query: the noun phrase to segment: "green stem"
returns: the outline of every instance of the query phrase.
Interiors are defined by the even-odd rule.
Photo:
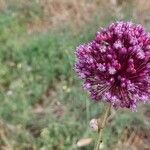
[[[102,123],[101,125],[99,122],[98,127],[99,127],[98,132],[99,133],[98,136],[97,142],[96,142],[94,150],[99,150],[100,145],[102,141],[102,133],[104,128],[106,124],[107,118],[108,118],[111,107],[111,105],[109,105],[106,110],[105,113]]]

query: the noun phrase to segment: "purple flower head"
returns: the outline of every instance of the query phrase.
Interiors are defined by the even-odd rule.
[[[130,22],[118,22],[110,24],[110,26],[97,32],[95,39],[90,42],[86,44],[81,45],[77,47],[76,54],[77,59],[76,60],[75,69],[78,75],[84,82],[83,88],[88,91],[90,95],[93,100],[98,101],[104,100],[112,104],[115,108],[122,107],[130,108],[132,109],[136,107],[138,102],[143,102],[150,101],[150,34],[146,32],[141,25],[137,25]]]

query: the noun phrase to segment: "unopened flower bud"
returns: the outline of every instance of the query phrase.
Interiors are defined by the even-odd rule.
[[[98,131],[98,119],[92,119],[89,124],[92,131]]]

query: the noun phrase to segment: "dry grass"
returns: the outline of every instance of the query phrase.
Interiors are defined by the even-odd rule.
[[[105,18],[110,15],[115,17],[119,19],[123,19],[124,18],[122,10],[123,7],[127,7],[125,8],[132,7],[133,9],[133,16],[131,13],[131,16],[139,22],[147,25],[150,21],[149,17],[150,13],[149,9],[150,7],[150,0],[131,0],[133,1],[127,0],[92,0],[94,1],[86,0],[80,0],[80,2],[77,0],[40,0],[33,3],[41,10],[42,14],[41,16],[38,16],[27,22],[27,26],[28,30],[29,33],[36,32],[46,31],[50,29],[54,29],[55,27],[62,26],[65,24],[70,26],[76,29],[81,26],[88,23],[93,17],[97,15],[99,18],[99,20],[103,20]],[[0,0],[0,10],[3,10],[7,8],[11,5],[15,5],[20,8],[25,8],[24,12],[31,11],[32,11],[33,7],[32,9],[33,1],[31,0],[24,1],[14,0]]]
[[[132,13],[133,19],[134,19],[143,24],[147,24],[149,21],[150,10],[149,12],[150,4],[150,0],[132,0],[134,1],[126,0],[107,0],[109,1],[103,0],[96,0],[90,1],[84,0],[80,0],[80,2],[77,0],[39,0],[38,4],[42,10],[43,14],[43,17],[36,20],[34,20],[28,24],[28,28],[29,32],[40,31],[44,31],[49,29],[50,28],[55,28],[56,26],[60,26],[65,24],[69,25],[74,28],[77,28],[87,23],[92,20],[93,16],[98,16],[100,21],[108,17],[109,15],[114,16],[119,19],[119,20],[124,18],[124,15],[122,10],[125,6],[126,8],[130,7],[133,7],[133,15]]]
[[[125,128],[120,139],[120,141],[119,139],[117,143],[113,148],[113,150],[121,150],[119,149],[126,150],[149,150],[149,133],[144,132],[146,131],[131,129],[130,130],[127,128]]]
[[[150,14],[150,10],[149,12],[150,8],[150,0],[135,0],[134,6],[135,10],[135,16],[136,20],[142,24],[146,25],[147,28],[150,29],[149,25],[150,21],[150,16],[149,18]]]
[[[85,24],[89,22],[93,16],[96,13],[101,17],[107,14],[103,11],[105,10],[103,9],[108,8],[109,11],[110,9],[109,5],[107,2],[106,4],[104,0],[96,0],[92,2],[88,2],[85,0],[80,0],[80,2],[77,0],[40,0],[39,3],[40,6],[43,12],[43,17],[36,21],[29,24],[29,28],[31,31],[31,32],[35,30],[41,30],[41,28],[46,29],[49,27],[55,28],[57,26],[63,25],[65,24],[70,25],[73,27],[78,27]]]

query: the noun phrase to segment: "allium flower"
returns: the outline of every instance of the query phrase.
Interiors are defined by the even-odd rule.
[[[84,88],[88,91],[90,95],[93,100],[99,101],[103,100],[111,103],[115,107],[135,108],[138,102],[143,102],[150,101],[150,34],[145,31],[141,25],[137,25],[130,22],[117,22],[110,25],[110,26],[97,32],[95,39],[88,43],[79,46],[76,51],[76,60],[75,69],[80,78],[84,80]]]

